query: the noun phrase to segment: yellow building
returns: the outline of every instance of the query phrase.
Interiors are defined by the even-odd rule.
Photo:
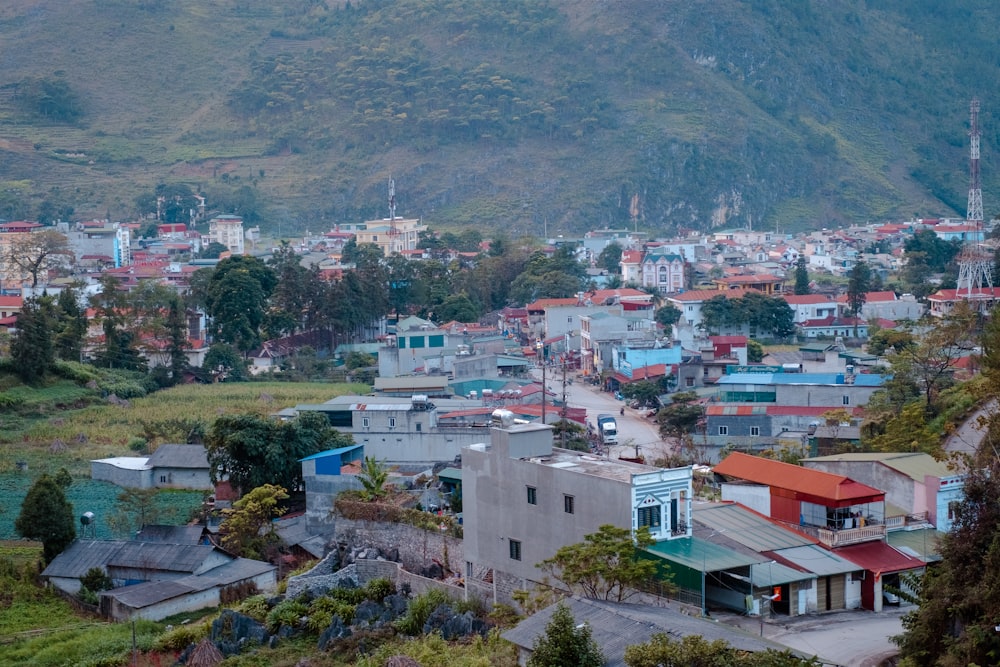
[[[419,219],[391,218],[382,220],[365,222],[365,229],[356,231],[356,244],[369,243],[377,245],[387,257],[393,254],[417,249],[420,232],[427,230],[427,226],[422,224]]]

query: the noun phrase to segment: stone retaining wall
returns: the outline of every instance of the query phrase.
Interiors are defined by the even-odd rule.
[[[351,579],[361,587],[372,579],[385,578],[393,581],[398,588],[407,583],[414,595],[423,593],[432,588],[444,591],[456,599],[465,599],[465,588],[421,576],[404,570],[401,564],[388,561],[362,559],[335,572],[329,572],[329,556],[310,571],[288,579],[286,595],[291,598],[296,597],[304,591],[308,591],[317,596],[340,585],[344,580]]]
[[[361,547],[377,547],[385,554],[398,552],[399,560],[407,571],[420,571],[435,560],[448,570],[461,573],[464,562],[463,540],[451,536],[444,532],[436,533],[405,524],[389,523],[347,519],[338,516],[336,520],[336,539],[338,543]]]

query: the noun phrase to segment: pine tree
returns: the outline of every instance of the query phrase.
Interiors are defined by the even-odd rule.
[[[560,601],[546,627],[545,633],[536,639],[531,656],[527,663],[528,667],[601,667],[604,663],[604,657],[599,647],[592,638],[590,627],[585,624],[577,627],[569,608]]]
[[[77,291],[71,288],[67,288],[60,292],[56,305],[55,346],[56,354],[60,359],[70,361],[80,361],[82,346],[87,327],[87,321],[77,299]]]
[[[795,276],[794,294],[799,295],[806,295],[811,293],[810,287],[809,278],[806,262],[806,256],[800,255],[796,261]]]
[[[170,303],[166,325],[169,339],[168,350],[170,361],[170,377],[173,384],[179,383],[183,378],[184,373],[188,370],[189,364],[185,350],[190,346],[187,337],[187,324],[185,320],[185,314],[179,297],[174,297]]]
[[[11,356],[20,377],[25,383],[33,383],[41,379],[51,367],[54,359],[49,320],[37,299],[28,299],[17,317],[17,330],[11,344]]]
[[[858,262],[852,269],[849,275],[849,279],[847,291],[847,299],[850,310],[854,319],[854,337],[857,338],[858,332],[857,319],[867,299],[867,293],[871,288],[871,271],[865,262]]]
[[[72,505],[66,498],[64,491],[57,481],[48,475],[41,475],[29,490],[23,502],[20,513],[15,522],[15,529],[22,537],[43,542],[43,558],[47,564],[77,538]]]

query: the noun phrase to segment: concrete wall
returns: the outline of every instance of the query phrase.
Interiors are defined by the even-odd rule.
[[[104,463],[100,461],[91,461],[91,478],[98,481],[106,481],[124,488],[152,488],[152,471],[147,469],[141,470],[117,467],[109,463]]]
[[[446,568],[460,573],[465,558],[463,540],[451,536],[443,532],[432,532],[404,524],[386,523],[346,519],[339,516],[336,521],[336,541],[340,543],[377,547],[384,552],[398,550],[400,561],[407,570],[415,571],[427,566],[432,560],[436,560]]]
[[[315,475],[315,460],[303,462],[303,475],[306,497],[306,520],[307,532],[311,535],[332,535],[335,530],[334,503],[337,495],[343,491],[350,490],[360,490],[362,486],[356,475]]]
[[[429,462],[452,461],[461,454],[462,447],[489,439],[488,430],[484,428],[460,427],[431,427],[423,426],[419,433],[411,420],[398,419],[396,428],[391,428],[387,426],[377,427],[372,420],[372,427],[346,431],[352,434],[356,443],[365,445],[365,455],[391,462]]]
[[[211,480],[209,469],[204,469],[157,467],[150,471],[153,485],[158,488],[190,489],[199,490],[214,490],[214,485]]]
[[[737,502],[766,516],[771,516],[770,489],[765,486],[744,484],[724,483],[722,487],[722,500]]]
[[[787,406],[823,406],[856,407],[866,405],[872,394],[880,388],[870,386],[844,385],[816,385],[812,386],[796,385],[775,385],[776,405]],[[843,402],[845,396],[849,397],[847,403]]]

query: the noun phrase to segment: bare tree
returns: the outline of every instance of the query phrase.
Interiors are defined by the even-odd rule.
[[[2,259],[9,270],[18,270],[22,274],[30,275],[33,288],[37,286],[40,275],[46,274],[51,269],[70,262],[73,256],[66,235],[51,229],[46,229],[41,231],[23,234],[11,240]]]

